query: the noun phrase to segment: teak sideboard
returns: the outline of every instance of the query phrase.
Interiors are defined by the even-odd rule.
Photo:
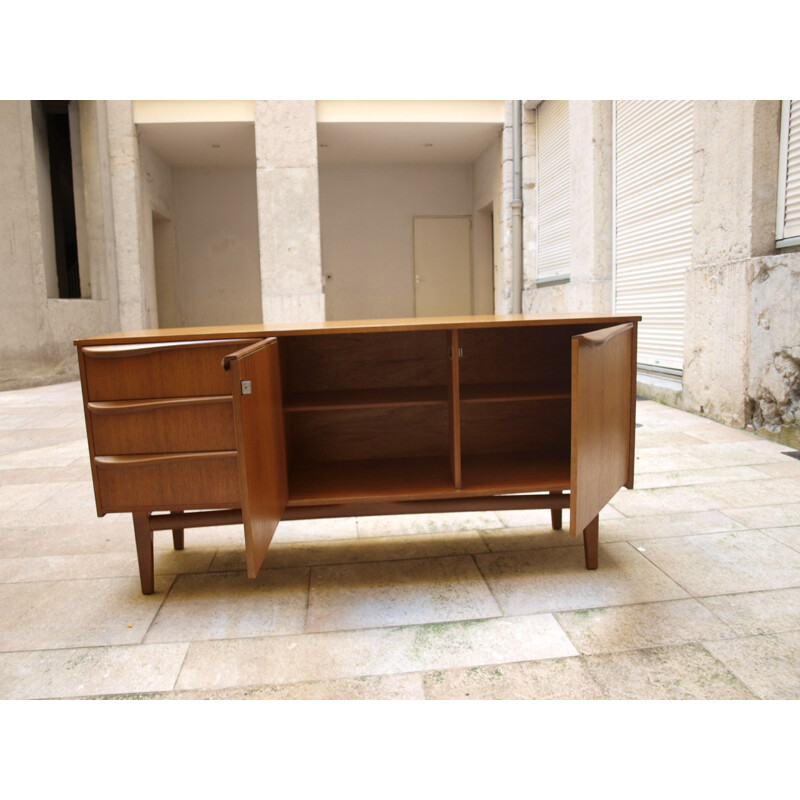
[[[256,577],[280,520],[403,513],[550,508],[553,529],[561,529],[562,509],[569,508],[570,536],[583,535],[587,569],[598,567],[598,513],[622,486],[633,488],[637,325],[641,317],[573,314],[496,316],[168,329],[120,333],[76,341],[97,513],[132,512],[143,594],[154,592],[153,531],[172,530],[175,549],[182,549],[184,528],[243,523],[248,576]]]

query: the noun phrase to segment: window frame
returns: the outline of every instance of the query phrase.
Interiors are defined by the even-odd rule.
[[[800,101],[782,100],[779,151],[779,158],[777,196],[777,207],[775,245],[778,249],[796,246],[800,245],[800,231],[796,232],[792,231],[790,235],[786,236],[785,216],[786,218],[787,185],[789,181],[789,150],[790,136],[800,138],[800,125],[797,130],[790,130],[792,103],[800,103]],[[800,172],[800,162],[795,168]],[[800,173],[796,176],[800,180]]]

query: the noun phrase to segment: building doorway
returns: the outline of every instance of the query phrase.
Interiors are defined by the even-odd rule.
[[[414,217],[414,255],[415,317],[472,315],[473,310],[472,249],[471,245],[472,227],[471,216],[442,217]]]
[[[173,221],[158,213],[153,211],[152,221],[154,260],[158,321],[159,327],[165,328],[180,327],[181,323],[178,291],[177,287],[175,237]]]

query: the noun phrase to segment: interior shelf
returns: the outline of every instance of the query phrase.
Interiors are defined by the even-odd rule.
[[[386,388],[296,392],[287,393],[284,406],[286,412],[389,407],[408,405],[435,405],[448,403],[448,390],[446,386],[431,386],[413,387]],[[460,387],[461,401],[465,403],[492,402],[506,402],[522,400],[567,400],[571,396],[569,387],[544,387],[538,383],[515,382],[507,383],[466,384]]]
[[[462,384],[460,388],[461,401],[465,403],[476,402],[501,402],[523,400],[546,400],[569,399],[571,395],[569,386],[544,386],[539,382],[497,382],[493,383]]]
[[[451,497],[455,494],[448,457],[428,457],[426,458],[372,459],[320,462],[306,462],[289,472],[289,506],[307,506],[344,503],[356,500],[385,501],[396,501],[426,497]]]
[[[331,409],[350,409],[392,407],[398,406],[447,404],[448,400],[448,390],[446,386],[403,386],[405,387],[351,389],[319,391],[291,392],[285,397],[284,408],[287,412],[300,411],[315,411]]]
[[[479,492],[487,494],[546,491],[564,491],[570,489],[570,458],[568,453],[549,456],[527,452],[487,453],[463,455],[462,460],[462,491],[467,492]]]
[[[442,458],[416,458],[319,462],[304,463],[302,467],[291,471],[289,478],[289,506],[307,506],[336,504],[368,500],[373,502],[455,497],[552,491],[568,491],[570,487],[570,461],[568,455],[544,459],[528,453],[494,453],[463,456],[462,461],[462,487],[458,490],[453,486],[448,459]]]

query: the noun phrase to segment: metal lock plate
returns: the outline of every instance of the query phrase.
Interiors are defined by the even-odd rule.
[[[242,380],[241,383],[241,391],[242,395],[247,395],[252,394],[252,382],[248,380]]]

